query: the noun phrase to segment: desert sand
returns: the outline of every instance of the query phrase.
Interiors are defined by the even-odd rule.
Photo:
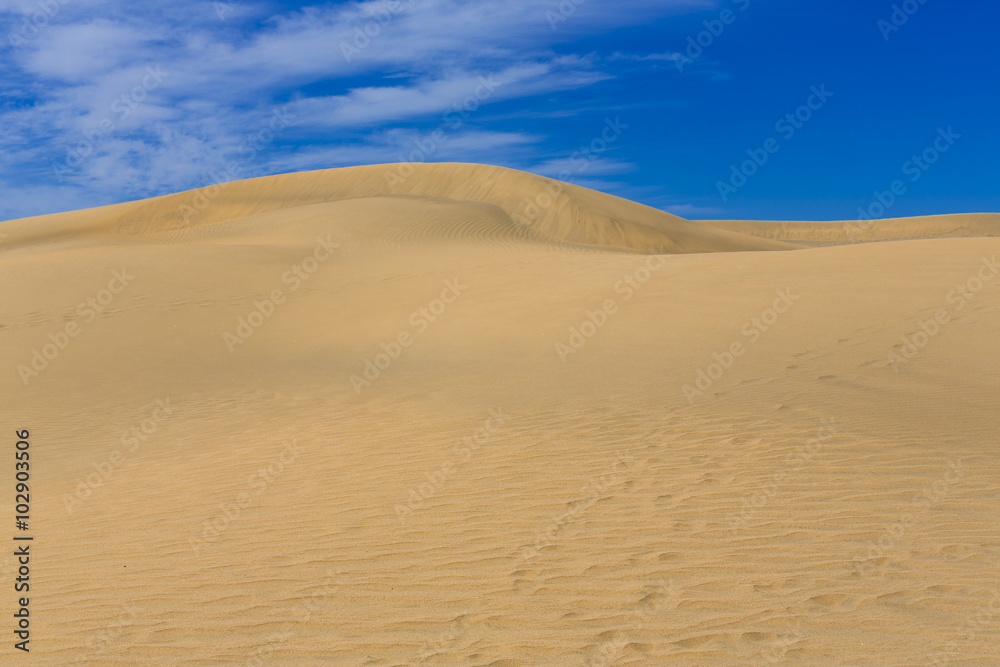
[[[3,661],[48,665],[748,665],[994,665],[1000,654],[1000,420],[997,416],[1000,304],[1000,215],[960,215],[870,222],[695,222],[597,192],[496,166],[437,164],[373,166],[266,177],[143,201],[0,224],[2,419],[10,471],[3,509],[13,535],[13,432],[31,430],[31,653],[13,651],[14,549],[3,555]]]

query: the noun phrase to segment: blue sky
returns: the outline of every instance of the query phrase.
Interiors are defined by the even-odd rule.
[[[309,3],[239,0],[140,4],[89,0],[0,0],[0,219],[17,218],[167,194],[230,179],[323,168],[413,160],[479,162],[521,169],[575,182],[692,218],[853,219],[866,209],[880,217],[1000,210],[999,51],[996,44],[999,4],[992,1],[893,0],[507,0],[503,2],[433,0]]]

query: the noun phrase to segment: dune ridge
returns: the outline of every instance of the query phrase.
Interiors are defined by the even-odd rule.
[[[435,163],[406,165],[373,165],[272,176],[233,182],[157,198],[96,209],[79,216],[81,229],[106,230],[114,234],[133,235],[226,223],[275,210],[288,210],[295,207],[367,198],[420,197],[495,206],[507,218],[508,236],[644,253],[679,253],[790,249],[795,245],[701,225],[653,208],[574,185],[515,170],[484,165]],[[30,221],[33,235],[48,226],[48,216]]]
[[[788,221],[706,220],[701,223],[715,228],[767,239],[788,241],[808,245],[832,245],[855,243],[943,238],[1000,237],[1000,213],[970,213],[896,218],[818,222]]]

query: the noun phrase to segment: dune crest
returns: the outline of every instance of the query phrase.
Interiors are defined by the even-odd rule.
[[[724,220],[701,221],[706,225],[714,228],[766,239],[787,241],[807,245],[836,245],[854,243],[942,238],[1000,237],[1000,213],[977,213],[972,214],[955,214],[869,220],[825,221],[820,222]]]
[[[792,249],[795,245],[695,223],[657,209],[589,189],[523,172],[495,166],[446,163],[362,166],[255,178],[131,203],[93,209],[80,219],[83,226],[119,234],[146,234],[228,223],[273,211],[359,199],[423,198],[437,202],[465,204],[471,217],[483,218],[482,206],[494,207],[493,215],[504,217],[504,233],[507,237],[634,252],[669,254],[732,251]],[[38,233],[40,219],[32,219],[33,233]]]

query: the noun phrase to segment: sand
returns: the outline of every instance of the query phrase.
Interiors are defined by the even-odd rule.
[[[0,257],[3,433],[11,467],[3,512],[14,536],[14,431],[31,430],[31,654],[14,650],[14,549],[3,556],[4,663],[115,665],[841,665],[996,664],[1000,639],[1000,420],[997,415],[1000,303],[1000,215],[881,220],[849,233],[849,223],[693,222],[601,193],[498,167],[438,164],[362,167],[269,177],[122,205],[1,223]]]

